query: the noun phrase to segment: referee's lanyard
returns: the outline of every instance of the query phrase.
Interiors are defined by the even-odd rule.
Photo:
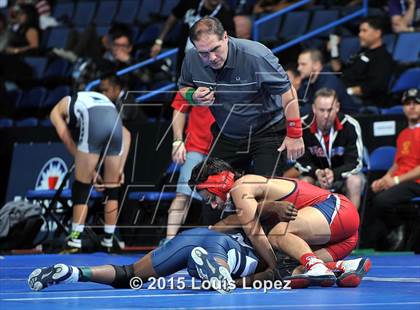
[[[327,150],[327,146],[324,140],[324,136],[319,128],[316,136],[318,140],[319,141],[328,162],[330,168],[332,167],[331,164],[331,159],[332,145],[334,133],[335,132],[333,127],[330,129],[328,141],[328,153]]]
[[[197,11],[196,10],[197,14],[195,16],[191,14],[192,15],[188,15],[188,11],[184,19],[184,20],[189,26],[190,29],[196,22],[202,18],[200,14],[204,4],[204,0],[201,0],[199,4]],[[222,7],[222,3],[219,3],[219,4],[213,11],[210,15],[207,16],[211,17],[215,17],[219,12]],[[187,42],[185,48],[185,52],[194,47],[189,37],[188,36]]]

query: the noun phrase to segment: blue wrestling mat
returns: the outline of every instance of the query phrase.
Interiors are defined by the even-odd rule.
[[[112,255],[101,253],[93,254],[57,255],[24,255],[0,256],[0,309],[25,309],[29,310],[46,309],[126,309],[130,308],[145,309],[157,308],[162,309],[275,309],[382,309],[420,309],[420,255],[371,255],[372,268],[358,288],[313,288],[290,290],[271,290],[265,294],[262,290],[250,289],[237,289],[231,294],[223,295],[216,292],[192,289],[191,279],[184,270],[174,275],[173,281],[185,282],[186,286],[185,290],[167,289],[147,289],[133,290],[125,289],[117,290],[105,285],[90,283],[77,283],[52,286],[40,292],[32,292],[27,285],[27,277],[34,268],[49,265],[60,262],[75,265],[129,264],[139,259],[139,255]],[[167,285],[171,285],[168,279]]]

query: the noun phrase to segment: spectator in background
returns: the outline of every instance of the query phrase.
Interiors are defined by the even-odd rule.
[[[10,30],[8,44],[5,50],[6,54],[17,55],[27,55],[36,54],[40,44],[40,40],[39,19],[38,14],[35,8],[31,5],[21,5],[14,8],[16,16],[16,24],[14,24]]]
[[[166,238],[161,242],[165,243],[175,237],[186,218],[190,203],[192,198],[202,200],[198,193],[193,193],[188,184],[192,170],[196,165],[205,159],[210,149],[213,139],[210,128],[214,121],[214,119],[208,107],[204,106],[192,106],[182,97],[180,93],[177,93],[175,98],[172,103],[173,111],[172,127],[173,135],[172,159],[177,165],[181,165],[180,173],[177,184],[176,195],[168,211],[168,218]]]
[[[326,88],[333,89],[336,93],[338,102],[340,102],[340,110],[344,113],[354,113],[358,110],[351,97],[347,94],[346,89],[339,77],[338,73],[325,70],[323,63],[323,57],[321,51],[316,49],[307,49],[300,53],[298,60],[298,70],[302,79],[301,85],[298,91],[298,97],[300,101],[301,109],[301,115],[303,115],[311,112],[315,94],[318,90],[325,87]]]
[[[147,117],[143,110],[139,106],[135,104],[136,100],[132,93],[127,91],[127,81],[122,77],[117,76],[113,73],[109,74],[102,75],[101,81],[99,86],[100,92],[106,96],[113,102],[114,102],[119,112],[124,126],[127,127],[125,122],[129,121],[147,122]]]
[[[180,1],[178,5],[173,9],[171,14],[167,19],[162,30],[151,49],[150,56],[155,57],[160,53],[166,36],[173,28],[178,20],[183,20],[181,34],[177,40],[179,48],[177,62],[177,76],[179,74],[184,56],[186,51],[193,47],[192,43],[189,39],[189,29],[200,19],[205,16],[215,17],[219,19],[229,35],[235,36],[235,25],[233,19],[234,15],[232,11],[226,6],[222,0],[197,0],[193,1]]]
[[[234,10],[234,21],[236,33],[237,38],[252,40],[252,31],[253,15],[252,17],[253,11],[254,1],[244,0],[237,0]]]
[[[389,13],[391,20],[392,29],[394,33],[419,31],[420,27],[420,0],[409,0],[405,1],[397,0],[389,0],[388,3]]]
[[[346,114],[339,113],[340,109],[340,103],[334,90],[326,88],[321,88],[315,93],[312,108],[314,118],[304,117],[304,128],[303,135],[305,146],[305,152],[303,156],[297,160],[296,166],[302,174],[303,180],[321,187],[328,190],[345,194],[358,209],[360,205],[360,200],[364,182],[364,177],[361,172],[363,157],[363,145],[360,125],[355,119]]]
[[[8,42],[8,38],[7,23],[6,19],[4,15],[0,13],[0,52],[3,52],[7,46]]]
[[[413,207],[410,203],[410,199],[420,196],[420,150],[419,146],[420,138],[420,89],[409,89],[403,95],[402,101],[404,112],[408,122],[408,127],[403,130],[398,136],[397,141],[397,150],[393,165],[383,177],[373,182],[371,186],[372,190],[376,195],[373,200],[373,210],[375,222],[369,230],[369,234],[368,238],[371,243],[375,244],[387,233],[391,230],[398,228],[395,233],[389,235],[390,242],[393,250],[401,249],[402,244],[404,240],[404,233],[402,215],[405,211],[414,213]]]
[[[290,0],[260,0],[256,2],[254,6],[253,13],[254,14],[258,15],[259,14],[269,13],[273,13],[289,6],[298,1]]]
[[[24,5],[20,6],[15,6],[11,9],[10,14],[15,16],[16,20],[16,23],[9,26],[8,42],[4,50],[0,55],[0,76],[2,76],[5,82],[13,82],[6,84],[8,89],[12,89],[16,87],[13,83],[15,83],[21,86],[25,86],[32,77],[32,69],[29,65],[25,63],[23,57],[28,56],[37,55],[39,51],[38,49],[40,42],[40,32],[38,28],[38,16],[34,7],[30,5]]]
[[[330,40],[331,58],[332,56],[331,64],[334,71],[343,73],[341,78],[347,88],[347,93],[352,96],[354,101],[359,104],[365,106],[374,106],[376,107],[384,105],[384,94],[388,92],[388,87],[393,71],[393,60],[382,41],[383,29],[383,24],[381,19],[377,17],[366,17],[361,22],[359,28],[359,37],[361,49],[356,55],[352,56],[346,64],[342,64],[339,58],[338,40]]]

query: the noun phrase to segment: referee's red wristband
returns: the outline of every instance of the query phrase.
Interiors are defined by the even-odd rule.
[[[300,118],[296,118],[298,119],[292,119],[286,120],[287,136],[291,138],[298,138],[302,137],[302,123]]]

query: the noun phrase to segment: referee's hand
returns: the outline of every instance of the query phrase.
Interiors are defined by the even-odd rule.
[[[295,161],[303,155],[305,150],[304,146],[304,142],[302,137],[298,138],[291,138],[287,136],[286,136],[282,144],[278,150],[280,152],[286,150],[287,154],[287,159],[291,161]]]
[[[195,103],[205,105],[209,105],[213,104],[215,99],[214,92],[213,90],[207,87],[198,87],[194,93],[192,97]]]

